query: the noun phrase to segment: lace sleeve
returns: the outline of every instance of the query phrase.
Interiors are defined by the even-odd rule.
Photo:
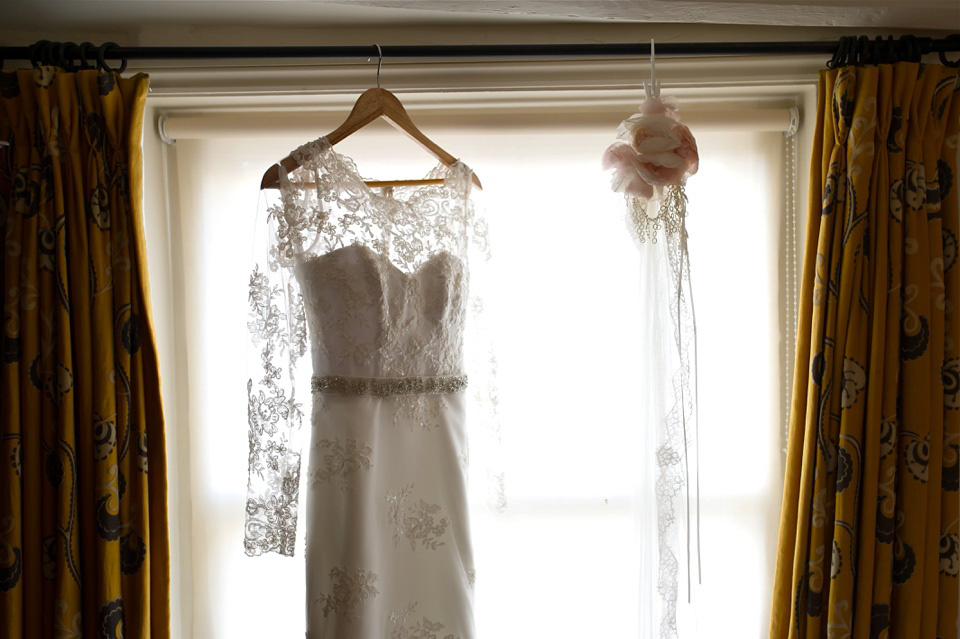
[[[304,403],[309,401],[309,358],[303,358],[307,350],[307,329],[302,297],[291,268],[304,240],[303,229],[319,224],[304,209],[271,201],[275,196],[264,194],[259,207],[256,252],[249,282],[249,327],[252,352],[248,355],[250,374],[247,384],[249,454],[244,547],[247,555],[254,556],[273,551],[286,556],[294,555],[300,480],[302,432],[305,412]]]
[[[476,494],[474,499],[484,502],[497,513],[505,513],[507,506],[506,475],[499,410],[499,389],[497,381],[497,356],[491,326],[496,315],[495,298],[491,294],[490,268],[492,256],[486,220],[477,209],[482,210],[482,197],[474,193],[466,208],[467,251],[471,265],[469,306],[466,321],[465,366],[471,380],[467,412],[469,423],[472,477],[471,485],[482,488],[483,494]]]

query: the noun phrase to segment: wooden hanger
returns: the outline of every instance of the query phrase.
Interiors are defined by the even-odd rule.
[[[412,139],[446,166],[450,167],[456,162],[456,158],[436,144],[420,131],[412,121],[398,98],[386,89],[375,87],[367,90],[360,96],[346,120],[336,129],[325,137],[331,145],[335,145],[353,133],[381,117]],[[421,179],[414,180],[370,181],[364,183],[371,187],[412,186],[444,183],[443,179]],[[262,178],[261,189],[279,188],[279,166],[275,164],[266,171]],[[288,173],[300,167],[299,162],[291,156],[286,156],[279,164]],[[478,176],[473,173],[472,182],[477,189],[483,189]]]

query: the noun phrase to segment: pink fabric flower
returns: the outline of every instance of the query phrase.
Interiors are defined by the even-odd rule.
[[[653,187],[642,178],[638,166],[638,155],[631,145],[624,142],[615,142],[606,149],[602,158],[602,169],[607,170],[612,170],[611,186],[614,192],[622,192],[629,195],[646,198],[650,198],[653,193]]]
[[[688,127],[679,123],[674,131],[679,140],[679,146],[675,149],[675,153],[686,161],[687,166],[686,171],[687,177],[697,173],[699,165],[699,156],[696,141]]]
[[[616,145],[609,148],[608,153],[616,147],[618,166],[625,166],[625,158],[629,158],[629,162],[648,188],[682,184],[688,176],[695,174],[698,170],[699,158],[695,139],[687,127],[678,121],[675,109],[658,98],[644,100],[640,112],[621,123],[618,137],[625,141],[617,144],[630,148],[635,154],[631,155],[624,149]]]

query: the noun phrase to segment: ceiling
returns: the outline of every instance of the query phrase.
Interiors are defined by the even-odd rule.
[[[960,31],[960,0],[522,0],[338,0],[3,0],[0,43],[13,45],[35,40],[38,33],[95,33],[118,34],[128,40],[138,38],[143,32],[178,25],[213,28],[342,28],[375,27],[397,29],[431,26],[472,27],[495,31],[508,26],[528,29],[535,24],[593,27],[645,23],[675,24],[760,25],[783,27],[834,27],[909,30]],[[43,37],[68,39],[63,35]]]

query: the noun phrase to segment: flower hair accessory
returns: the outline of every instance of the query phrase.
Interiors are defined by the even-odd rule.
[[[606,149],[602,158],[602,168],[612,173],[611,186],[615,192],[624,193],[633,213],[643,213],[642,217],[633,221],[642,227],[632,229],[639,233],[638,240],[643,242],[648,235],[656,243],[656,230],[663,224],[670,224],[672,228],[678,228],[678,215],[685,215],[686,197],[682,189],[687,178],[698,171],[699,157],[696,141],[688,127],[681,123],[674,102],[660,97],[660,84],[653,70],[650,84],[644,83],[646,98],[640,106],[640,111],[621,122],[617,132],[617,140]],[[649,229],[646,219],[652,220],[656,223]],[[650,68],[654,69],[652,55]]]
[[[697,172],[699,160],[696,142],[688,127],[680,123],[675,107],[667,103],[658,96],[650,96],[640,105],[640,112],[622,121],[618,130],[618,141],[609,146],[602,157],[603,169],[613,171],[612,186],[614,191],[648,199],[652,198],[655,187],[679,186],[685,183],[687,177]]]

